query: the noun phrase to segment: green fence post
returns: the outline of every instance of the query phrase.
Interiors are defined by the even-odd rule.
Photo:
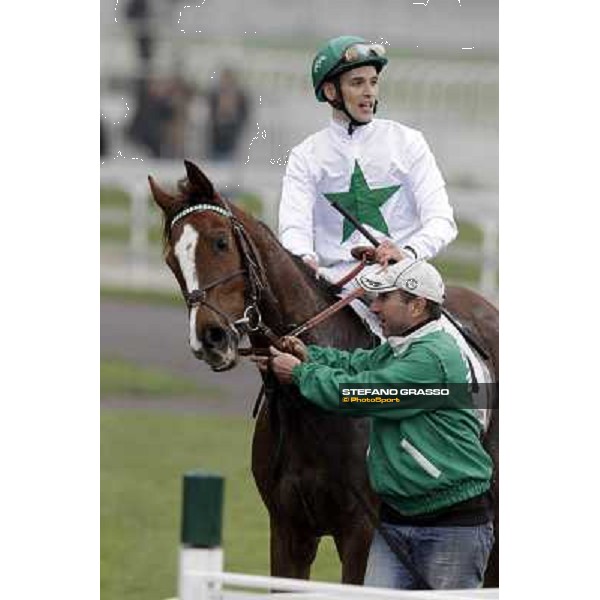
[[[199,572],[223,572],[222,528],[224,481],[222,476],[201,471],[193,471],[185,474],[183,478],[183,486],[179,568],[179,581],[178,588],[179,600],[208,600],[220,596],[221,584],[214,584],[199,576]]]

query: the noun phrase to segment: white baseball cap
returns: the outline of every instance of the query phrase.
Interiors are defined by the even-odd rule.
[[[370,294],[375,295],[381,293],[400,289],[419,297],[428,299],[438,304],[442,304],[445,297],[445,287],[441,276],[435,267],[423,260],[416,260],[412,258],[406,258],[394,264],[386,267],[377,264],[365,271],[355,281]]]

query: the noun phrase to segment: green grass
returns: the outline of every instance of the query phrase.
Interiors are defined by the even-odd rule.
[[[109,241],[114,242],[128,242],[130,236],[128,224],[124,223],[120,224],[112,223],[101,223],[100,228],[100,237],[103,242]]]
[[[125,242],[129,241],[129,222],[130,198],[128,194],[120,188],[108,187],[101,187],[100,192],[100,199],[101,209],[118,209],[123,211],[123,223],[101,223],[100,232],[102,241]],[[152,200],[149,194],[147,200],[149,207],[149,215],[150,225],[148,233],[149,242],[160,245],[162,237],[162,229],[160,211]]]
[[[453,244],[460,245],[481,245],[483,242],[483,233],[480,227],[472,223],[466,221],[462,221],[457,223],[458,230],[459,232],[457,237]]]
[[[458,282],[475,285],[480,281],[481,269],[480,265],[455,261],[448,259],[436,259],[431,262],[439,269],[443,276],[444,280],[451,282]]]
[[[182,297],[177,293],[171,293],[166,291],[148,290],[138,290],[134,289],[104,286],[101,289],[101,298],[112,299],[134,303],[142,303],[155,305],[176,306],[185,310]]]
[[[129,225],[126,223],[101,223],[100,228],[100,236],[102,241],[106,241],[127,243],[130,238],[130,234]],[[151,244],[160,245],[162,238],[162,230],[160,225],[156,224],[148,228],[148,239]]]
[[[149,413],[142,411],[102,411],[101,421],[101,600],[143,600],[172,597],[176,591],[177,558],[180,522],[181,478],[185,471],[199,468],[222,474],[226,478],[224,520],[224,545],[227,570],[255,574],[269,574],[268,548],[269,530],[267,513],[256,490],[250,470],[251,439],[254,423],[248,419]],[[322,544],[312,578],[333,581],[339,581],[339,561],[334,553],[332,541],[328,539]]]
[[[196,395],[200,392],[208,392],[209,390],[199,387],[195,381],[154,368],[145,368],[126,361],[114,359],[101,360],[101,396],[116,396],[120,395],[137,396],[170,397],[176,395]]]
[[[104,186],[100,188],[100,201],[101,207],[119,208],[128,209],[130,204],[130,199],[128,194],[120,188],[108,187]]]
[[[234,199],[234,204],[246,212],[257,218],[262,218],[264,211],[264,204],[262,199],[259,195],[252,193],[244,193],[237,195]]]

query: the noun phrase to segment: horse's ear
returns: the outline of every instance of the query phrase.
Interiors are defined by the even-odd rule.
[[[188,180],[193,189],[199,197],[211,199],[214,197],[214,188],[211,182],[197,166],[190,161],[186,160],[184,162]]]
[[[169,212],[178,202],[176,198],[168,194],[163,190],[159,186],[153,178],[152,176],[148,176],[148,180],[153,197],[155,201],[164,212]]]

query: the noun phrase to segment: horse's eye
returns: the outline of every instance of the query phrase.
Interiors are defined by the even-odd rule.
[[[228,242],[226,238],[224,237],[218,237],[214,242],[214,248],[219,251],[224,251],[228,249]]]

